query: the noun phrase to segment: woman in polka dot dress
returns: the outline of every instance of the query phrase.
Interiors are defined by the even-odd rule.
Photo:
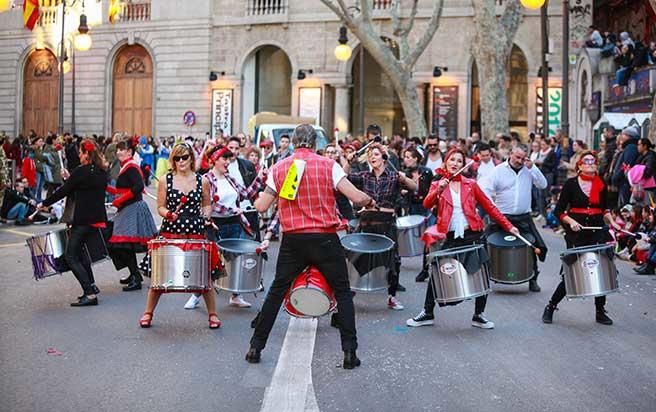
[[[170,162],[171,172],[166,174],[166,184],[158,185],[157,212],[164,218],[159,235],[165,238],[180,239],[205,239],[205,216],[209,216],[211,208],[210,200],[209,183],[195,172],[195,162],[193,149],[185,143],[181,143],[174,146],[170,154]],[[162,292],[151,288],[148,292],[145,312],[140,320],[140,325],[145,328],[150,327],[154,311]],[[216,313],[215,292],[211,289],[203,293],[209,316],[209,328],[214,329],[220,327],[221,323]],[[145,273],[150,274],[150,259],[147,255],[140,267]]]

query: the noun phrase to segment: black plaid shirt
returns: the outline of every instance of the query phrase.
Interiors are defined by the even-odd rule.
[[[374,199],[378,207],[385,208],[394,209],[400,192],[400,188],[399,175],[395,172],[388,168],[385,168],[382,174],[378,177],[370,170],[349,173],[348,178],[356,187]]]

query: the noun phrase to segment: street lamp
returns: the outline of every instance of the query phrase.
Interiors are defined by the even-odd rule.
[[[76,49],[80,51],[87,51],[90,49],[92,42],[90,35],[88,34],[89,30],[87,23],[87,17],[83,12],[80,16],[80,22],[78,30],[78,34],[75,36],[74,43]]]
[[[338,38],[339,45],[335,49],[334,54],[338,60],[343,62],[349,60],[352,54],[352,48],[348,45],[347,30],[345,26],[341,26],[339,32],[339,40]]]

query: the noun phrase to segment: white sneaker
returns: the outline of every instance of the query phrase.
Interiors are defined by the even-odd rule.
[[[478,315],[474,315],[472,319],[472,326],[484,329],[493,329],[495,325],[494,324],[493,322],[486,319],[482,313]]]
[[[240,308],[250,308],[252,305],[241,297],[241,295],[236,295],[238,296],[231,296],[229,301],[229,305],[234,306],[236,306]]]
[[[395,298],[397,297],[389,296],[388,299],[388,307],[389,309],[398,310],[403,310],[404,308],[404,306],[400,303],[401,302]]]
[[[184,306],[184,309],[193,309],[197,308],[200,302],[200,296],[195,296],[197,295],[192,294],[189,299]]]

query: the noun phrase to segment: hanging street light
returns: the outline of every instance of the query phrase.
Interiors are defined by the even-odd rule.
[[[339,36],[338,40],[339,44],[334,51],[335,57],[340,61],[345,61],[349,60],[352,54],[352,50],[348,44],[347,30],[345,26],[341,26],[339,32]]]
[[[74,43],[76,50],[81,51],[88,51],[92,44],[92,40],[89,34],[89,28],[87,24],[87,17],[83,12],[80,16],[80,22],[78,30],[78,34],[75,36]]]
[[[542,7],[545,2],[545,0],[520,0],[520,4],[521,3],[523,7],[528,8],[526,9],[536,10]]]

